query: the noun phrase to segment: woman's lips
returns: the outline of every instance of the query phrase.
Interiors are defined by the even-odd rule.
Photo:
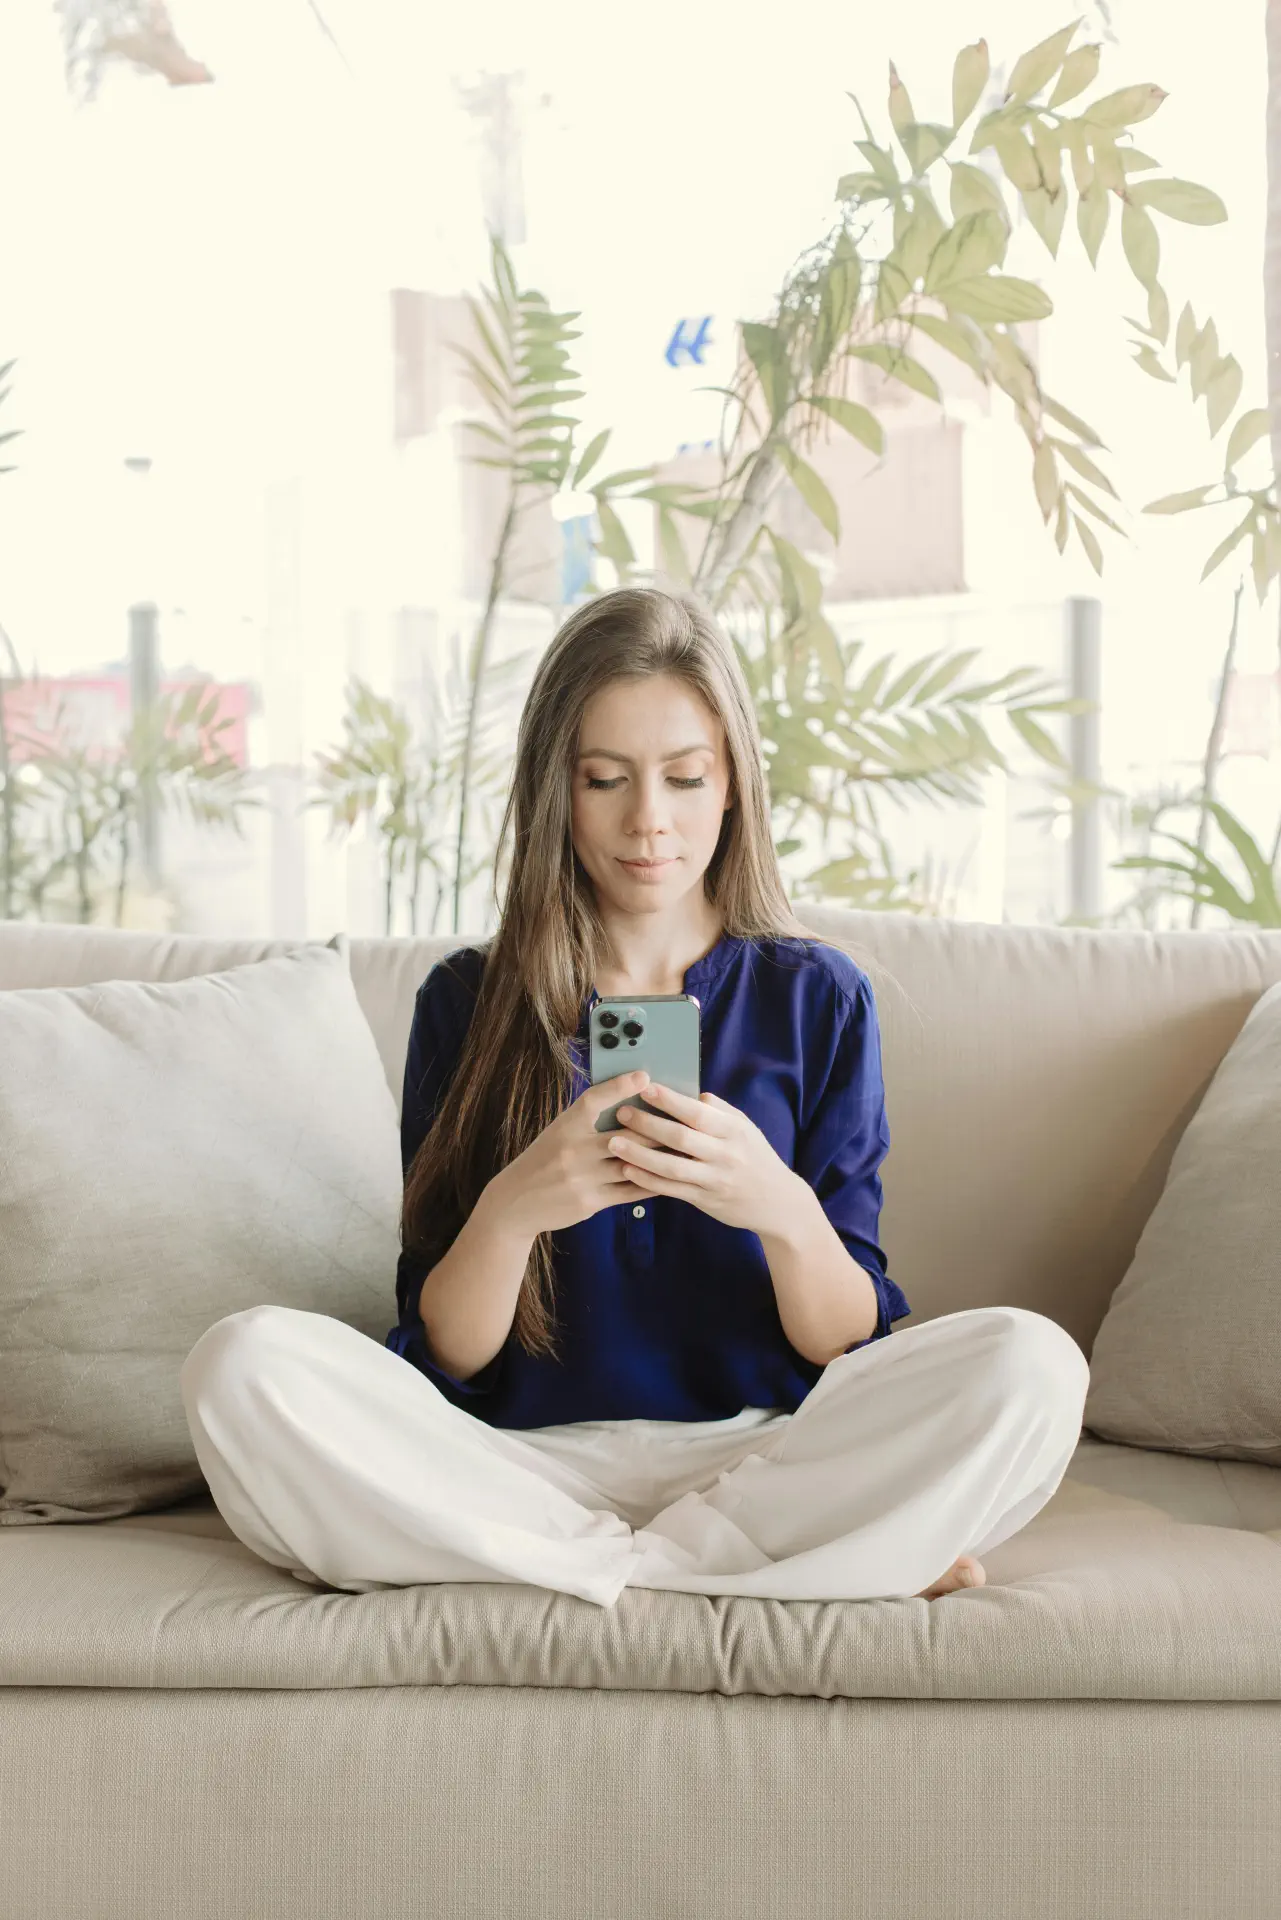
[[[620,861],[624,868],[639,875],[661,872],[674,861],[665,859],[651,863],[644,863],[624,860]]]

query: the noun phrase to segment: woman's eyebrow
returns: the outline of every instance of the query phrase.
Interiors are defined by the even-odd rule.
[[[635,764],[629,756],[609,749],[599,748],[587,748],[578,753],[578,759],[589,757],[609,758],[628,765]],[[698,751],[713,752],[714,750],[708,742],[698,741],[662,756],[663,763]]]

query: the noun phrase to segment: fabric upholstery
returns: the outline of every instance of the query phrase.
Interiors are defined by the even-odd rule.
[[[1281,1701],[1281,1473],[1241,1463],[1225,1478],[1212,1463],[1182,1459],[1172,1480],[1148,1453],[1085,1440],[1055,1495],[1022,1531],[984,1556],[987,1587],[940,1601],[786,1602],[625,1589],[611,1610],[569,1595],[499,1582],[427,1584],[360,1594],[308,1587],[243,1547],[210,1502],[98,1524],[25,1530],[0,1536],[0,1686],[267,1688],[458,1686],[918,1699],[1107,1699]]]
[[[332,1314],[381,1341],[397,1254],[401,1178],[395,1104],[351,980],[344,938],[339,941],[173,983],[107,981],[85,986],[29,986],[0,992],[0,1528],[117,1515],[167,1504],[203,1488],[180,1395],[177,1369],[202,1331],[227,1314],[267,1301]]]
[[[1273,1920],[1281,1877],[1275,1782],[1281,1775],[1281,1471],[1270,1465],[1107,1443],[1087,1431],[1053,1500],[987,1560],[988,1586],[936,1602],[786,1603],[633,1591],[607,1612],[571,1598],[485,1583],[353,1595],[304,1588],[239,1547],[206,1496],[159,1512],[0,1533],[1,1911],[33,1919],[334,1920],[520,1913],[522,1920],[696,1914],[703,1920],[803,1911],[812,1920],[976,1912],[1000,1920]],[[865,965],[878,996],[893,1144],[884,1172],[886,1246],[919,1318],[1004,1300],[1055,1316],[1088,1352],[1206,1087],[1263,991],[1281,979],[1281,932],[1159,934],[979,925],[806,906],[805,922]],[[0,923],[0,989],[112,979],[180,980],[288,952],[292,943]],[[352,977],[397,1102],[415,991],[434,960],[472,934],[351,942]]]
[[[1120,1283],[1095,1341],[1084,1419],[1094,1434],[1126,1444],[1281,1465],[1281,990],[1278,984],[1256,1002],[1177,1145],[1163,1193],[1143,1230],[1131,1267]]]
[[[795,911],[822,938],[845,947],[868,973],[877,996],[892,1147],[884,1164],[882,1228],[892,1268],[920,1320],[963,1307],[1009,1302],[1054,1316],[1090,1355],[1096,1332],[1164,1185],[1177,1141],[1258,997],[1281,979],[1281,931],[1109,931],[963,922],[805,904]],[[177,980],[291,951],[293,941],[0,922],[0,988],[123,978]],[[435,959],[478,936],[467,929],[458,935],[351,939],[351,976],[376,1042],[398,1110],[415,993]]]
[[[1274,1704],[1158,1701],[837,1699],[461,1686],[292,1691],[34,1688],[0,1689],[0,1793],[7,1821],[0,1856],[0,1911],[14,1920],[781,1920],[919,1920],[1275,1920],[1281,1861],[1275,1782],[1281,1774],[1281,1710]]]

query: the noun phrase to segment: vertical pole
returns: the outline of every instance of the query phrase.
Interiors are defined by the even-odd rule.
[[[129,607],[129,662],[131,715],[136,721],[142,714],[154,711],[159,698],[158,609],[154,603],[139,603]],[[141,780],[139,790],[139,824],[141,865],[148,885],[154,888],[160,884],[159,803],[154,776],[149,774]]]
[[[266,598],[262,683],[269,761],[267,780],[271,824],[269,923],[272,938],[306,939],[308,931],[307,848],[303,820],[307,783],[304,744],[305,673],[301,629],[303,504],[302,479],[295,475],[270,481],[265,492]]]
[[[1069,715],[1069,756],[1073,783],[1101,783],[1101,604],[1097,598],[1073,597],[1066,601],[1071,697],[1091,701],[1093,711]],[[1070,848],[1069,921],[1075,924],[1096,924],[1103,911],[1101,804],[1096,796],[1073,800]]]

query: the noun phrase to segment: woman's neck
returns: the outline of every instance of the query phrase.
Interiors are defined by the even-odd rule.
[[[674,943],[655,944],[648,953],[623,954],[628,964],[623,970],[603,968],[598,970],[594,988],[600,998],[614,998],[681,993],[685,972],[711,949],[721,937],[724,928],[718,920],[699,933],[687,936]]]

